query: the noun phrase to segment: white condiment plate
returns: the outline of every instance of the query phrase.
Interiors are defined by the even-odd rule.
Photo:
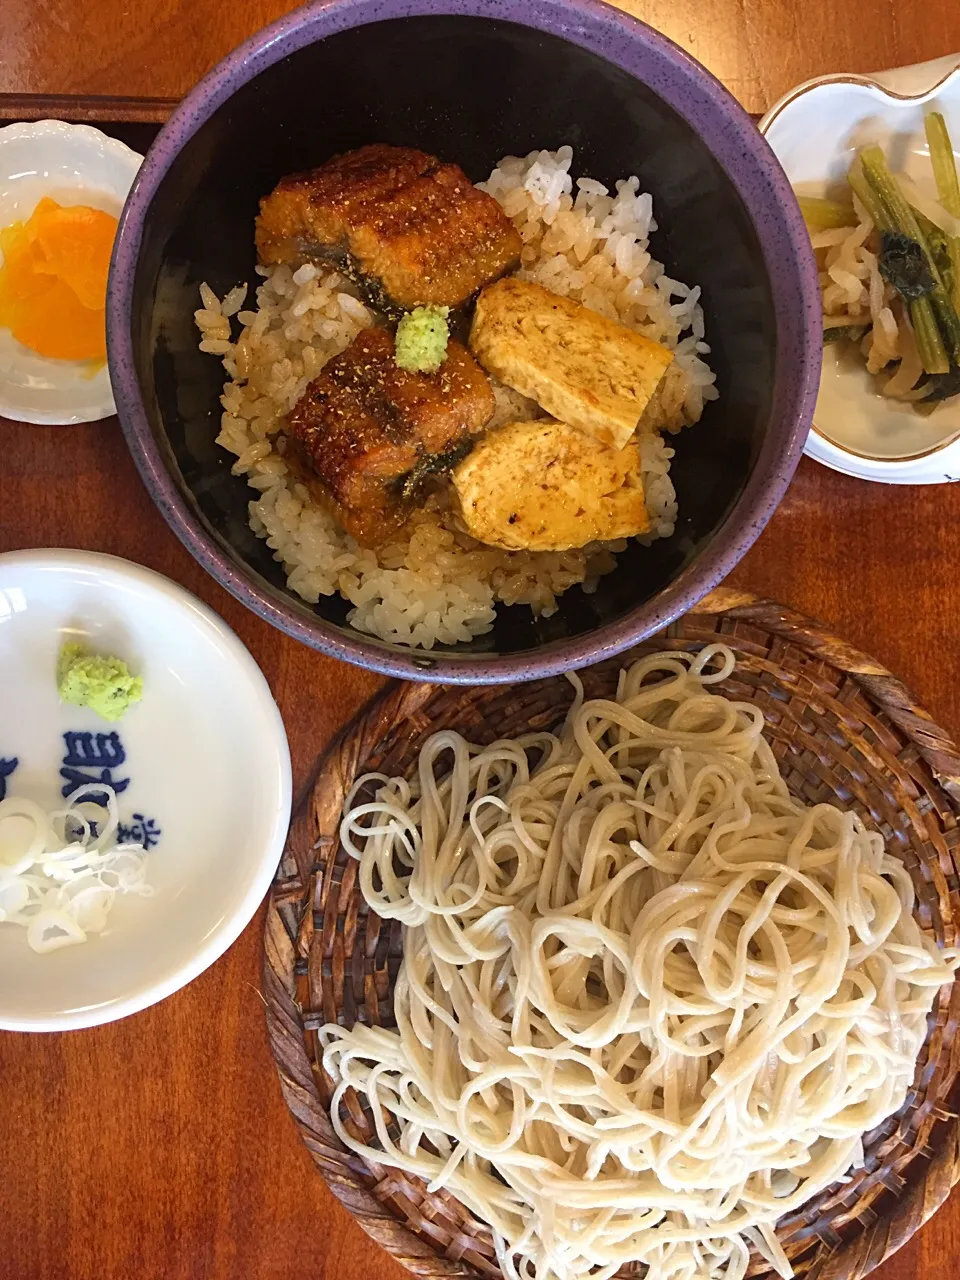
[[[118,217],[143,158],[139,154],[93,127],[49,120],[40,122],[14,124],[0,129],[0,228],[28,218],[41,198],[47,195],[63,205],[85,204]],[[0,416],[38,424],[60,425],[99,420],[116,412],[106,363],[55,360],[33,352],[14,339],[9,329],[0,328]]]
[[[59,1030],[108,1022],[147,1007],[183,986],[217,959],[244,929],[267,891],[281,854],[289,822],[291,785],[289,753],[282,721],[261,671],[237,637],[214,613],[184,590],[155,573],[113,557],[53,549],[0,555],[0,761],[7,795],[22,795],[50,810],[62,804],[62,789],[85,777],[124,785],[118,796],[122,821],[156,840],[148,852],[147,877],[155,892],[153,897],[118,896],[104,933],[46,954],[32,952],[22,927],[0,923],[0,1029]],[[144,697],[118,724],[109,724],[88,709],[61,704],[55,684],[55,663],[62,640],[83,638],[93,650],[122,657],[144,680]]]
[[[823,194],[844,175],[858,146],[878,140],[892,158],[894,168],[905,171],[936,197],[923,125],[924,114],[933,107],[944,114],[956,149],[960,147],[960,53],[928,63],[895,69],[871,76],[831,75],[808,81],[784,96],[763,118],[759,125],[790,179],[803,193]],[[845,474],[888,483],[915,484],[943,483],[960,479],[960,401],[942,405],[927,419],[880,396],[864,367],[831,345],[824,352],[822,380],[812,429],[805,450],[808,455]]]

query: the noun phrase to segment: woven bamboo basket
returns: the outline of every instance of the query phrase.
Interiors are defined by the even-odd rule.
[[[481,743],[561,721],[572,696],[571,684],[561,677],[508,688],[393,684],[365,710],[321,758],[309,796],[297,814],[275,885],[266,927],[265,986],[269,1032],[285,1098],[319,1169],[336,1195],[372,1237],[417,1276],[470,1278],[499,1275],[488,1228],[446,1192],[428,1193],[424,1183],[402,1172],[368,1163],[342,1147],[329,1122],[329,1085],[318,1063],[317,1028],[326,1022],[392,1024],[392,989],[403,951],[400,925],[381,921],[362,900],[353,863],[340,848],[337,833],[345,794],[359,773],[406,773],[427,736],[446,725]],[[915,882],[921,926],[943,943],[955,944],[960,916],[960,753],[893,675],[810,620],[769,601],[722,589],[637,653],[661,647],[692,650],[721,637],[736,653],[739,665],[721,691],[763,707],[769,738],[792,793],[810,803],[829,801],[855,808],[903,860]],[[960,1039],[957,1035],[960,981],[939,993],[910,1093],[900,1111],[867,1137],[865,1166],[848,1182],[826,1190],[778,1224],[778,1235],[798,1275],[813,1280],[859,1280],[901,1246],[937,1210],[960,1177]],[[611,693],[627,654],[582,672],[588,697]],[[371,1121],[355,1098],[349,1116],[359,1133],[370,1141]],[[758,1258],[751,1274],[767,1278],[771,1269]]]

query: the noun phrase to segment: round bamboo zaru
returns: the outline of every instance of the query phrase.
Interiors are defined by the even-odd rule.
[[[429,1193],[421,1180],[385,1166],[370,1164],[342,1147],[329,1120],[330,1084],[319,1067],[316,1029],[327,1022],[393,1025],[391,993],[402,955],[401,927],[370,912],[357,887],[356,864],[339,848],[338,829],[345,795],[361,772],[407,773],[425,739],[439,727],[451,727],[479,744],[559,723],[574,694],[569,680],[557,677],[514,686],[451,687],[394,683],[361,712],[321,758],[307,797],[298,809],[273,891],[266,927],[264,975],[269,1032],[285,1098],[316,1164],[331,1188],[369,1234],[411,1271],[423,1277],[498,1276],[489,1230],[448,1192]],[[941,943],[955,944],[960,916],[960,755],[955,745],[892,674],[812,621],[775,603],[722,588],[636,653],[662,648],[694,650],[720,638],[735,651],[739,665],[721,690],[763,708],[767,733],[792,794],[809,803],[829,801],[856,809],[907,865],[917,890],[917,915],[923,927]],[[865,1166],[844,1183],[827,1189],[778,1225],[778,1235],[798,1275],[813,1280],[859,1280],[905,1242],[943,1202],[960,1176],[960,1039],[958,1035],[959,983],[943,990],[931,1015],[913,1086],[902,1109],[867,1137]],[[581,672],[588,697],[611,693],[626,654]],[[354,1096],[348,1113],[358,1135],[371,1140],[371,1120]],[[751,1274],[766,1277],[770,1267],[758,1258]]]

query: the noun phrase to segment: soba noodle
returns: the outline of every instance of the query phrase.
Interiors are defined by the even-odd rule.
[[[358,861],[363,895],[379,916],[404,922],[404,958],[395,986],[396,1028],[324,1026],[324,1066],[336,1083],[331,1119],[344,1144],[365,1157],[447,1188],[490,1227],[505,1276],[607,1279],[628,1261],[645,1263],[649,1280],[741,1279],[753,1247],[785,1277],[792,1272],[773,1230],[777,1220],[863,1162],[862,1136],[903,1104],[938,986],[952,980],[960,952],[939,950],[915,923],[910,875],[854,813],[792,800],[767,741],[760,709],[710,692],[735,666],[730,650],[712,645],[698,655],[655,653],[622,672],[615,700],[576,700],[562,729],[477,748],[452,731],[437,732],[423,747],[414,779],[375,777],[376,799],[360,804],[361,779],[348,804],[340,838]],[[340,1108],[350,1088],[368,1101],[378,1145],[360,1142]]]

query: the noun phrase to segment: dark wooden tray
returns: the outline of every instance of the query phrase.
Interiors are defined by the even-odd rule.
[[[92,124],[141,153],[146,151],[178,103],[175,99],[56,95],[22,95],[0,94],[0,127],[11,122],[51,119]]]

